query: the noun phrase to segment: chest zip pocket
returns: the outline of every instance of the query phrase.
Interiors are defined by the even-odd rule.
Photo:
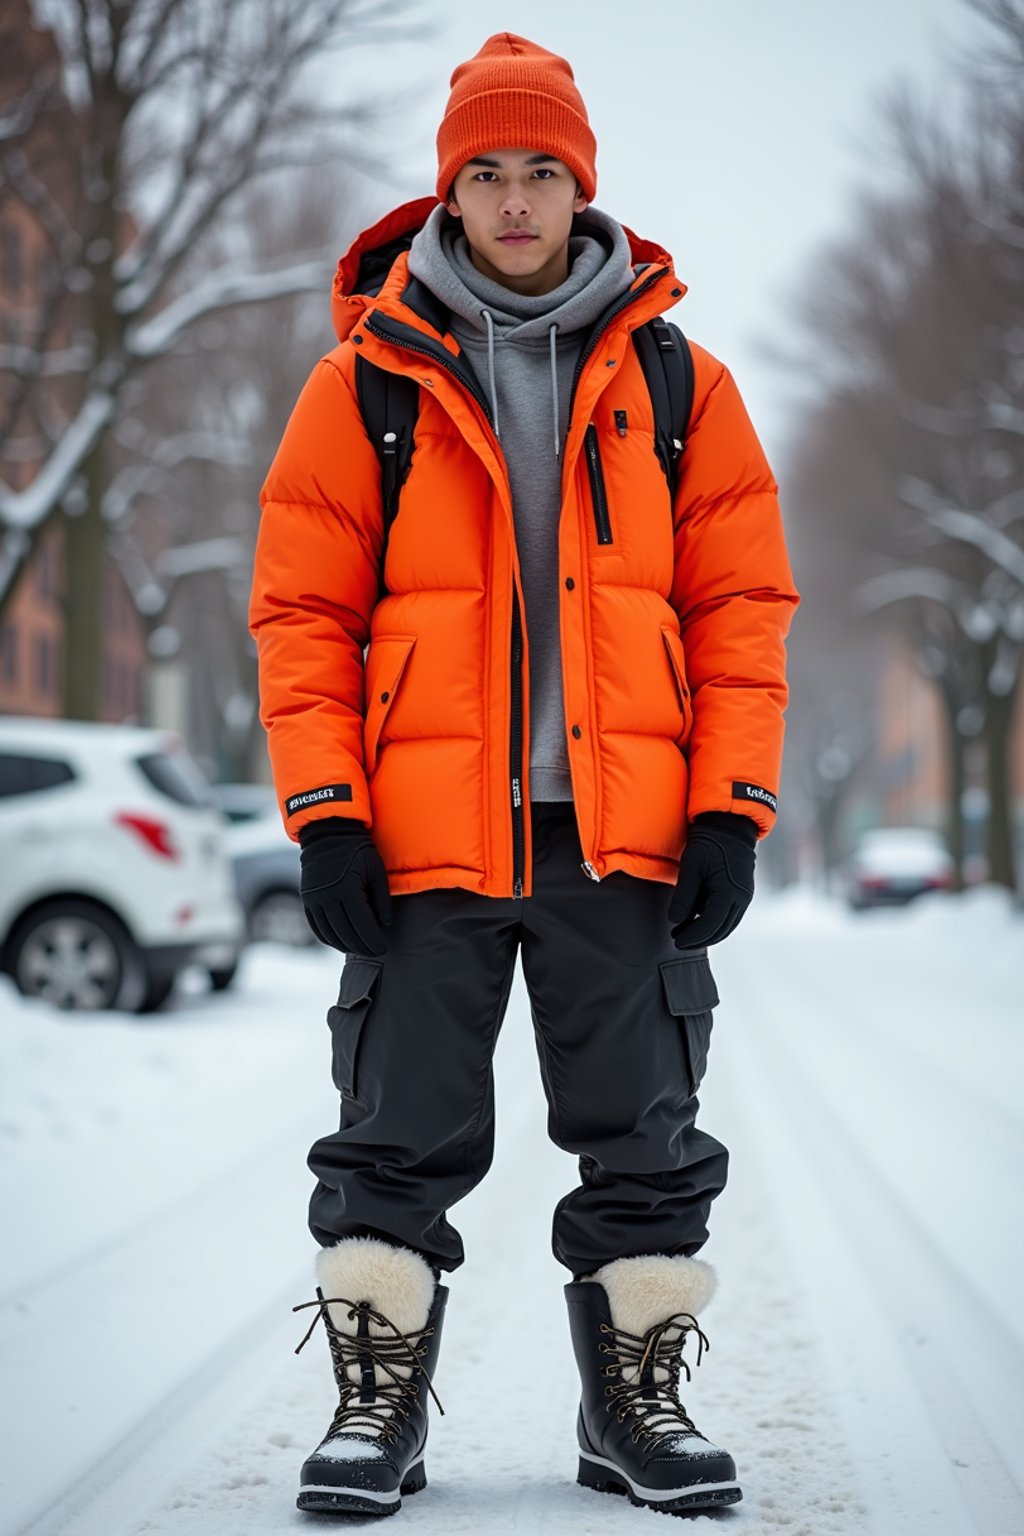
[[[332,1038],[332,1077],[336,1088],[343,1097],[355,1099],[358,1095],[357,1073],[360,1039],[382,971],[383,960],[350,955],[341,973],[338,1003],[329,1008],[327,1018]]]
[[[605,545],[612,543],[613,538],[597,430],[594,424],[590,423],[585,432],[585,451],[590,481],[591,498],[593,507],[598,544]]]
[[[683,1048],[687,1100],[695,1095],[705,1075],[713,1022],[713,1010],[720,1001],[707,953],[696,950],[691,954],[681,954],[679,959],[664,961],[659,963],[669,1013],[680,1020],[679,1029]]]

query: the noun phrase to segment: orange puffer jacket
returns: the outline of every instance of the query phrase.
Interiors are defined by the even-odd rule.
[[[394,895],[451,886],[498,898],[532,895],[528,649],[508,475],[486,401],[452,338],[407,302],[407,245],[436,203],[429,196],[402,206],[359,237],[339,263],[332,300],[339,344],[313,366],[263,486],[250,615],[259,657],[260,707],[285,826],[296,841],[301,825],[326,816],[356,817],[370,826]],[[634,263],[648,263],[596,326],[580,356],[563,456],[558,576],[565,723],[584,878],[600,879],[615,871],[674,884],[689,818],[707,809],[743,813],[766,835],[774,824],[787,698],[784,639],[797,603],[772,473],[728,368],[693,342],[694,401],[674,509],[654,450],[651,400],[629,332],[685,294],[667,251],[628,232]],[[366,359],[421,384],[415,450],[385,554],[386,595],[378,601],[383,532],[380,465],[356,404],[355,363],[359,348]],[[598,433],[606,496],[598,519],[582,440],[591,422]],[[388,272],[376,297],[359,291],[374,267]],[[629,430],[618,431],[614,411],[626,411]]]

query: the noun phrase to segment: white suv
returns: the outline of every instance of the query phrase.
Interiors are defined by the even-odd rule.
[[[183,966],[196,961],[208,968],[214,988],[230,984],[244,940],[244,923],[223,841],[224,820],[205,778],[177,735],[153,729],[25,717],[0,717],[0,969],[12,976],[19,989],[69,1009],[121,1008],[142,1013],[161,1006]]]

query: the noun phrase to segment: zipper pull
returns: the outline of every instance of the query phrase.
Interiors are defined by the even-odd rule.
[[[620,437],[625,437],[627,430],[627,414],[626,410],[615,410],[614,415],[616,426]]]
[[[597,873],[595,868],[588,860],[584,860],[580,867],[587,873],[588,877],[598,882],[601,878]]]

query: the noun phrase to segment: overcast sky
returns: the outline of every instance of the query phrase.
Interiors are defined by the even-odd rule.
[[[411,196],[432,192],[436,175],[434,136],[447,99],[451,70],[498,30],[512,30],[570,59],[598,141],[596,205],[669,250],[689,291],[670,314],[688,334],[728,364],[736,377],[770,458],[786,428],[785,381],[756,351],[756,339],[785,336],[784,301],[822,241],[842,229],[857,180],[886,185],[893,176],[871,135],[878,92],[899,75],[917,82],[935,103],[949,100],[952,55],[959,41],[987,33],[961,0],[685,0],[643,4],[621,0],[436,0],[437,33],[429,42],[377,52],[375,59],[343,54],[343,79],[379,72],[381,90],[422,84],[423,92],[395,141],[396,171],[405,172],[403,187],[367,189],[370,218]]]

